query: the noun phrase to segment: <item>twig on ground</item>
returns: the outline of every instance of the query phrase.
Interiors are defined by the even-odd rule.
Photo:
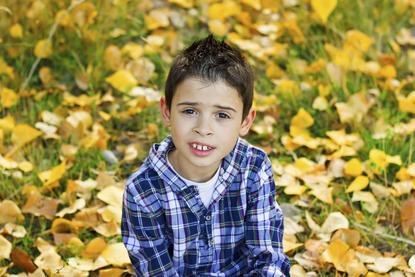
[[[415,246],[415,242],[405,239],[390,235],[382,233],[377,231],[371,230],[368,228],[358,223],[353,223],[355,226],[359,228],[375,234],[381,236],[391,239],[406,243],[410,245]]]
[[[44,45],[42,50],[40,54],[32,66],[27,78],[25,80],[21,86],[20,91],[21,92],[26,88],[37,66],[42,58],[43,55],[53,36],[56,31],[57,27],[59,23],[63,18],[66,15],[74,8],[80,4],[86,1],[87,0],[80,0],[77,2],[75,2],[69,6],[67,10],[61,14],[59,18],[57,18],[49,33],[46,43]]]

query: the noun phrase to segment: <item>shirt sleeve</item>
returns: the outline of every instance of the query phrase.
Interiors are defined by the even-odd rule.
[[[271,163],[267,157],[258,172],[256,178],[252,184],[249,195],[246,225],[246,245],[250,251],[249,259],[251,263],[247,276],[290,276],[290,261],[283,251],[283,214],[275,199],[275,185]]]
[[[138,276],[161,276],[165,277],[170,276],[179,276],[175,270],[168,250],[168,243],[157,221],[157,217],[146,207],[140,206],[135,200],[134,194],[130,190],[127,185],[124,193],[121,230],[123,242],[128,252],[132,264]]]

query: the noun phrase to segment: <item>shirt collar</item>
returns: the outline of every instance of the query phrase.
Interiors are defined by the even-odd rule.
[[[165,181],[175,190],[182,190],[188,187],[186,184],[167,163],[166,156],[169,151],[176,148],[175,147],[171,136],[169,136],[161,142],[153,145],[148,156],[143,162],[157,172],[161,179]],[[240,137],[239,136],[233,149],[222,161],[219,173],[219,179],[223,179],[225,183],[230,185],[233,179],[237,174],[246,155],[249,144]]]

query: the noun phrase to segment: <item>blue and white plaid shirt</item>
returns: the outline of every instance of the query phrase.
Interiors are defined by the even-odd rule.
[[[124,195],[122,222],[121,226],[123,241],[129,253],[132,264],[139,276],[289,276],[290,262],[282,249],[283,233],[283,215],[275,199],[275,187],[271,165],[267,155],[261,150],[252,146],[239,137],[233,151],[222,160],[219,176],[210,206],[206,208],[203,204],[196,187],[187,185],[166,162],[166,153],[175,146],[170,136],[162,142],[153,146],[148,157],[140,168],[128,178]]]

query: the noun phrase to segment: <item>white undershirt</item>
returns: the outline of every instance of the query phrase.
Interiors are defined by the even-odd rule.
[[[213,194],[215,187],[215,185],[218,179],[220,166],[219,165],[218,169],[215,174],[211,179],[206,182],[200,183],[194,182],[183,177],[175,171],[168,158],[168,154],[167,152],[166,159],[166,160],[169,165],[182,180],[189,186],[195,186],[198,188],[201,199],[205,207],[208,208],[212,199]]]

